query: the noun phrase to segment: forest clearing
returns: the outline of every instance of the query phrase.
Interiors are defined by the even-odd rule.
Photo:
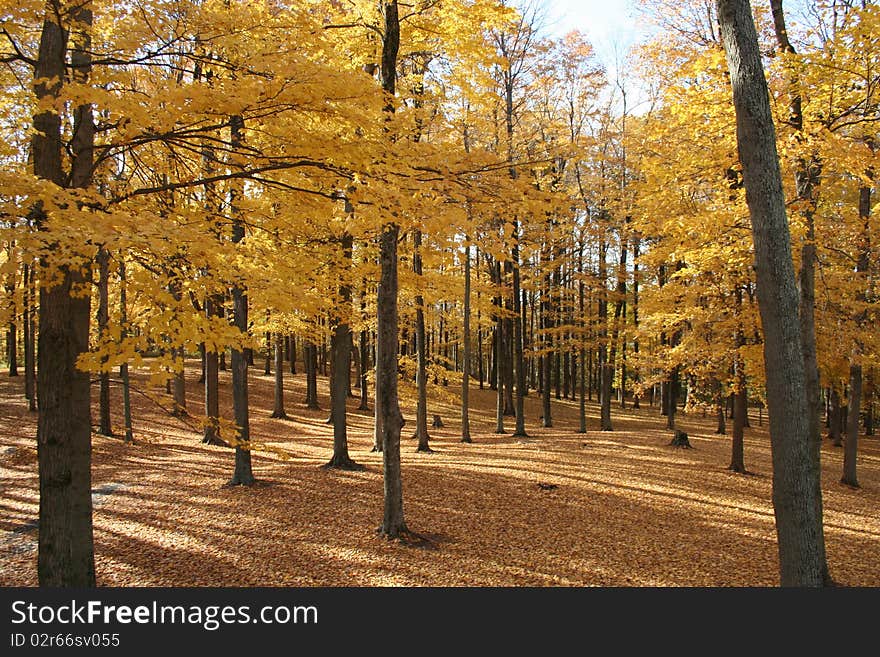
[[[745,460],[752,475],[730,473],[730,436],[715,435],[714,419],[696,413],[679,417],[695,449],[673,448],[657,406],[616,411],[616,431],[598,432],[597,404],[589,403],[589,433],[577,434],[577,403],[553,400],[558,428],[534,430],[528,440],[494,434],[494,392],[474,390],[473,444],[461,444],[457,404],[431,399],[431,409],[445,419],[443,428],[431,430],[434,454],[415,453],[416,441],[403,438],[402,469],[408,524],[427,539],[424,545],[404,548],[376,537],[382,509],[381,457],[372,452],[373,413],[356,410],[356,399],[349,400],[351,457],[368,468],[363,473],[321,469],[332,453],[332,431],[325,412],[304,408],[305,384],[302,374],[287,379],[291,420],[271,419],[272,379],[255,370],[252,379],[252,438],[289,452],[289,461],[274,453],[254,453],[255,488],[225,487],[233,457],[231,449],[201,445],[201,435],[140,394],[135,394],[135,444],[96,435],[93,477],[97,582],[108,586],[773,586],[778,570],[770,489],[769,438],[755,411],[745,439]],[[826,440],[822,450],[826,533],[831,574],[839,585],[880,587],[880,440],[863,441],[860,491],[838,483],[843,451]],[[32,439],[35,415],[27,412],[14,380],[2,378],[2,478],[3,585],[36,586],[37,472]],[[168,405],[164,389],[140,378],[133,384]],[[529,396],[526,411],[537,418],[540,398]],[[413,405],[405,405],[405,437],[412,425]],[[222,396],[229,397],[229,373],[222,373]],[[326,380],[322,378],[320,404],[327,409]],[[196,395],[196,373],[189,371],[190,394]]]

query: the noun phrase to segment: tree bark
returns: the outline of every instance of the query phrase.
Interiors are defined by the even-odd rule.
[[[384,493],[383,519],[379,531],[382,536],[395,539],[408,532],[404,519],[402,485],[400,462],[400,436],[404,422],[399,408],[398,389],[398,267],[397,244],[400,226],[393,222],[384,225],[380,238],[380,279],[377,302],[378,327],[377,331],[376,400],[377,418],[381,423]],[[395,94],[397,57],[400,43],[400,27],[397,0],[383,0],[384,25],[381,70],[382,86],[387,96],[386,112],[394,113],[393,98]]]
[[[306,341],[304,345],[304,355],[306,374],[306,398],[305,402],[308,409],[313,410],[320,410],[317,393],[317,372],[318,368],[317,347],[310,341]]]
[[[427,383],[424,305],[424,299],[420,291],[415,295],[416,317],[415,336],[417,364],[416,375],[417,397],[416,428],[413,436],[417,441],[417,452],[431,452],[427,423]],[[413,271],[417,278],[416,285],[420,285],[422,273],[422,261],[421,257],[422,235],[420,230],[414,229]]]
[[[849,486],[859,488],[857,473],[857,460],[860,423],[860,412],[862,381],[862,366],[853,362],[850,366],[848,412],[846,434],[844,442],[844,453],[843,474],[841,482]]]
[[[34,282],[34,269],[32,265],[25,264],[23,268],[24,290],[24,323],[23,327],[25,382],[25,396],[28,401],[29,411],[36,411],[36,395],[35,384],[36,380],[35,361],[35,351],[36,337],[35,326],[36,318],[34,304],[36,297]]]
[[[464,252],[464,274],[463,329],[463,351],[462,376],[461,411],[461,443],[472,443],[469,419],[469,383],[471,368],[471,328],[470,324],[471,308],[471,272],[470,245],[466,236]]]
[[[280,419],[287,419],[287,415],[284,407],[284,360],[283,337],[281,333],[276,333],[274,337],[274,363],[275,367],[274,380],[274,400],[273,411],[270,417]]]
[[[109,304],[108,297],[109,275],[109,253],[102,245],[98,250],[96,258],[99,272],[98,285],[98,300],[97,319],[99,335],[102,339],[106,339],[107,330],[109,322]],[[110,393],[110,373],[102,366],[99,376],[99,425],[98,432],[105,436],[112,436]],[[107,358],[102,356],[102,364],[106,362]]]
[[[255,480],[252,470],[252,464],[249,429],[248,384],[248,354],[245,349],[233,348],[231,358],[233,405],[233,412],[238,434],[235,444],[235,462],[234,473],[228,485],[253,485]],[[237,283],[232,287],[233,315],[233,325],[239,330],[241,339],[246,339],[248,332],[248,300],[246,291],[241,284]],[[244,239],[245,231],[239,210],[235,205],[237,197],[242,193],[235,185],[231,192],[230,206],[233,217],[232,236],[232,244],[238,244]],[[231,148],[235,151],[240,145],[243,139],[244,122],[241,116],[235,115],[230,118]]]
[[[218,352],[212,347],[205,345],[205,373],[204,382],[206,423],[202,442],[211,445],[226,445],[220,438],[219,427],[219,371]],[[218,299],[209,297],[204,304],[208,317],[220,316],[220,312],[217,307]]]
[[[867,313],[861,309],[857,309],[854,320],[857,332],[852,351],[850,370],[847,430],[844,445],[844,459],[842,483],[858,488],[857,463],[863,373],[861,363],[863,348],[861,332],[864,328]],[[859,238],[859,248],[856,271],[859,287],[856,294],[856,304],[861,305],[866,301],[869,284],[865,278],[869,269],[870,247],[870,220],[872,187],[862,186],[859,191],[859,217],[863,223]],[[869,170],[867,175],[873,179],[873,171]]]
[[[792,260],[790,239],[772,115],[756,32],[748,0],[716,0],[722,38],[730,71],[737,122],[737,139],[754,239],[758,300],[764,333],[764,353],[773,468],[773,499],[778,540],[780,581],[783,586],[823,586],[827,581],[819,474],[811,436],[799,313],[800,301]]]
[[[94,587],[96,583],[92,523],[91,470],[90,382],[88,373],[76,367],[77,358],[89,348],[89,298],[75,295],[74,288],[85,282],[85,262],[61,265],[53,287],[40,287],[37,387],[38,409],[37,445],[40,499],[39,507],[38,574],[40,587]],[[33,168],[35,176],[63,187],[66,181],[62,165],[61,118],[54,108],[65,78],[67,33],[58,21],[66,10],[58,0],[50,0],[46,6],[34,75],[34,90],[39,106],[47,107],[34,115],[32,143]],[[85,188],[91,184],[94,136],[91,105],[82,105],[75,108],[71,186]],[[74,24],[72,63],[77,63],[76,82],[88,83],[91,63],[89,36],[92,22],[91,2],[84,2],[70,13]],[[41,282],[52,279],[49,262],[43,258]],[[35,214],[38,229],[44,229],[44,210],[38,206]]]
[[[842,447],[842,436],[841,432],[842,418],[841,396],[836,385],[833,385],[830,392],[829,413],[829,437],[832,442],[832,446],[837,447]]]
[[[127,362],[122,362],[120,366],[120,376],[122,383],[124,438],[125,443],[133,443],[133,430],[131,404],[129,371]],[[120,296],[120,309],[121,337],[124,341],[128,334],[127,301],[127,287],[125,263],[123,254],[121,254],[119,260]]]
[[[352,460],[348,452],[347,433],[347,400],[351,366],[352,336],[349,322],[346,317],[334,317],[331,336],[331,352],[333,372],[331,383],[331,414],[334,437],[332,458],[324,467],[348,470],[363,470],[363,466]],[[350,284],[344,278],[339,287],[341,313],[348,313],[351,309],[352,296]],[[345,233],[342,238],[343,259],[349,269],[352,256],[353,240],[351,234]],[[342,275],[347,278],[348,271]]]

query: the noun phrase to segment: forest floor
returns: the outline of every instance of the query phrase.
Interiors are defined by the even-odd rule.
[[[730,437],[714,435],[715,420],[700,413],[677,416],[694,449],[675,449],[657,408],[613,408],[614,432],[597,432],[597,405],[588,403],[588,434],[576,434],[578,402],[553,400],[554,429],[539,428],[540,400],[533,392],[526,400],[528,440],[494,434],[495,393],[472,386],[471,444],[461,444],[457,381],[430,398],[429,414],[440,413],[446,427],[431,430],[433,454],[417,453],[412,439],[414,404],[406,403],[402,463],[405,518],[410,529],[426,538],[421,548],[380,539],[375,532],[382,514],[381,454],[371,453],[373,417],[350,400],[349,453],[367,470],[353,473],[319,468],[333,452],[325,379],[319,381],[321,412],[304,409],[304,377],[286,375],[286,405],[290,420],[271,419],[273,378],[251,367],[251,436],[266,448],[254,453],[254,471],[261,485],[249,488],[223,486],[234,469],[231,449],[201,445],[197,417],[182,422],[166,413],[171,400],[143,374],[133,376],[134,445],[95,434],[93,442],[94,534],[98,585],[111,586],[771,586],[778,582],[768,434],[753,415],[745,440],[746,476],[729,472]],[[36,414],[28,412],[22,395],[23,378],[0,377],[0,585],[36,586],[38,488],[35,444]],[[859,462],[860,490],[841,486],[842,450],[824,441],[822,450],[825,533],[831,576],[845,586],[880,586],[880,439],[861,438]],[[195,415],[204,411],[194,363],[187,373],[189,410]],[[221,409],[231,417],[230,372],[221,372]],[[119,387],[113,386],[114,429],[121,426]]]

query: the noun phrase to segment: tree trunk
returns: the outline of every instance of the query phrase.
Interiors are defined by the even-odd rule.
[[[842,441],[841,429],[842,421],[842,412],[840,394],[836,386],[832,386],[830,396],[829,427],[829,437],[834,447],[842,447]]]
[[[123,413],[124,433],[124,440],[127,444],[133,442],[133,431],[130,392],[130,381],[127,361],[120,364],[120,376],[122,383]],[[124,341],[128,334],[127,323],[127,288],[124,255],[120,254],[119,265],[120,291],[120,313],[121,337]]]
[[[108,296],[109,274],[109,252],[102,246],[98,248],[97,259],[99,273],[98,284],[98,301],[97,320],[100,339],[106,340],[109,320],[109,303]],[[110,397],[110,373],[102,366],[99,376],[99,425],[98,432],[105,436],[112,436]],[[107,358],[102,356],[102,364],[106,363]]]
[[[861,334],[866,318],[866,311],[859,309],[856,313],[854,321],[858,332],[853,346],[850,369],[848,415],[846,435],[844,446],[844,459],[842,483],[854,487],[858,487],[857,468],[858,439],[862,396],[862,366],[861,362],[863,347]],[[870,219],[872,187],[862,186],[859,191],[859,216],[862,221],[862,229],[859,238],[859,250],[856,271],[859,280],[855,299],[858,304],[864,304],[870,284],[865,278],[869,268],[870,248]],[[869,170],[867,175],[873,179],[873,171]]]
[[[583,279],[584,271],[584,259],[583,257],[584,245],[582,240],[579,246],[578,270],[580,275],[578,286],[579,329],[580,331],[579,340],[580,344],[579,349],[579,419],[579,428],[578,433],[584,434],[587,430],[586,415],[586,373],[585,346],[584,348],[586,326],[585,303],[585,284]]]
[[[729,469],[737,473],[746,473],[744,462],[744,432],[747,409],[747,390],[743,359],[737,354],[736,361],[737,388],[735,395],[731,461]],[[740,332],[739,340],[743,339]]]
[[[228,485],[252,485],[256,482],[252,472],[252,465],[249,430],[248,383],[248,353],[244,349],[233,348],[231,357],[232,377],[233,413],[238,433],[235,445],[235,462],[234,473]],[[243,340],[248,334],[248,301],[245,289],[238,283],[232,287],[233,315],[233,324],[239,331]],[[244,239],[245,231],[240,215],[240,211],[235,205],[237,197],[243,192],[233,185],[230,204],[233,217],[232,236],[232,244],[238,244]],[[235,115],[230,118],[231,148],[235,151],[239,146],[243,138],[244,123],[241,116]]]
[[[40,287],[37,387],[39,413],[37,439],[40,500],[39,508],[38,573],[40,587],[92,587],[96,584],[92,524],[90,390],[89,375],[75,366],[79,355],[89,350],[89,297],[76,296],[74,288],[85,282],[79,263],[64,264],[58,272],[44,258],[39,265],[46,273],[40,281],[55,279],[54,287]],[[64,10],[56,0],[47,2],[34,75],[34,88],[39,107],[44,107],[33,118],[32,154],[34,175],[63,187],[61,119],[54,107],[65,78],[67,38],[64,28],[56,22]],[[90,104],[75,108],[71,186],[85,188],[91,184],[94,129]],[[72,63],[78,66],[74,74],[76,82],[87,83],[91,66],[89,35],[92,19],[90,2],[85,2],[71,12],[81,25],[73,36]],[[38,229],[44,229],[44,208],[37,206],[35,214]]]
[[[364,470],[363,466],[352,460],[349,455],[347,440],[347,403],[351,366],[352,336],[349,322],[346,317],[335,317],[333,321],[331,340],[332,375],[331,382],[331,416],[334,429],[333,454],[331,459],[324,467],[348,470]],[[339,285],[340,313],[350,313],[352,299],[351,288],[346,279]],[[342,238],[343,261],[347,270],[351,265],[353,239],[350,234],[345,233]],[[350,205],[346,202],[347,212],[352,213]]]
[[[306,341],[304,345],[304,355],[306,375],[306,396],[305,403],[308,409],[313,410],[320,410],[317,392],[317,371],[318,367],[317,348],[315,344],[310,341]]]
[[[461,421],[462,429],[461,442],[472,443],[469,420],[469,383],[471,367],[471,335],[470,331],[471,299],[471,272],[470,245],[466,236],[464,252],[464,274],[465,280],[464,285],[463,318],[463,353],[461,407]]]
[[[541,307],[542,341],[542,348],[541,365],[542,369],[541,386],[543,418],[543,427],[548,428],[553,427],[552,416],[550,379],[551,375],[551,364],[553,341],[553,337],[550,333],[552,326],[552,320],[550,316],[552,311],[552,274],[547,273],[544,280],[544,292],[542,296]]]
[[[172,386],[174,405],[173,413],[175,417],[188,417],[186,397],[185,364],[185,349],[182,347],[172,348],[171,352],[174,362],[174,374]]]
[[[524,410],[524,397],[526,393],[526,385],[525,366],[523,348],[523,332],[520,279],[518,222],[514,221],[514,228],[513,233],[515,241],[513,251],[513,310],[515,314],[513,318],[513,361],[515,373],[515,430],[513,436],[518,437],[528,437],[525,427]]]
[[[791,247],[769,95],[750,6],[748,0],[717,0],[719,21],[731,77],[737,121],[737,139],[754,239],[759,309],[764,330],[764,351],[773,469],[773,500],[776,519],[781,585],[786,586],[823,586],[827,581],[819,472],[811,435],[799,312],[800,302],[791,255]]]
[[[607,266],[606,262],[607,250],[607,244],[602,236],[599,247],[599,283],[601,287],[599,305],[600,340],[599,353],[600,391],[600,431],[613,431],[611,416],[611,398],[614,370],[614,363],[609,361],[608,328],[608,305],[606,280],[607,276]]]
[[[848,413],[846,435],[844,443],[844,457],[842,483],[854,487],[859,487],[857,472],[857,460],[860,418],[861,393],[862,389],[862,368],[860,364],[854,363],[850,367]]]
[[[219,415],[219,369],[218,354],[216,350],[210,349],[205,345],[205,378],[204,382],[205,400],[205,412],[206,420],[202,442],[211,445],[226,445],[220,438]],[[208,317],[221,316],[217,306],[219,299],[209,297],[204,304]]]
[[[271,369],[274,356],[272,333],[267,331],[265,335],[265,350],[264,373],[265,376],[270,376],[272,372]]]
[[[417,364],[416,375],[417,397],[416,428],[413,437],[418,441],[417,452],[431,452],[427,423],[427,381],[424,306],[424,299],[420,291],[415,295],[416,317],[415,335]],[[421,285],[422,267],[421,251],[422,243],[422,233],[417,228],[414,232],[413,271],[417,277],[416,286]]]
[[[275,367],[274,380],[274,405],[271,417],[279,419],[287,419],[287,415],[284,407],[284,358],[283,337],[281,333],[276,333],[274,341],[274,363]]]
[[[360,345],[361,379],[360,391],[361,395],[360,403],[358,407],[359,410],[369,411],[368,398],[368,362],[369,354],[367,340],[367,331],[363,329],[360,333]],[[362,302],[362,312],[364,309],[365,302]]]
[[[34,267],[26,264],[23,268],[24,290],[24,324],[23,328],[25,379],[25,396],[28,401],[29,411],[36,411],[36,398],[35,383],[36,379],[35,362],[35,341],[36,337],[35,326],[36,318],[34,304],[36,297],[34,282]]]
[[[383,463],[384,497],[383,520],[378,532],[383,536],[394,539],[407,533],[404,517],[400,457],[400,436],[404,422],[400,412],[398,394],[398,272],[397,241],[400,227],[394,222],[385,225],[380,236],[380,279],[377,302],[377,320],[376,400],[377,418],[381,423]],[[382,0],[385,26],[384,30],[381,67],[382,86],[388,98],[386,110],[389,114],[394,112],[393,98],[395,94],[397,58],[400,42],[400,28],[397,0]]]

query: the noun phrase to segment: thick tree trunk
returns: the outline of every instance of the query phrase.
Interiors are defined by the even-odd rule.
[[[764,330],[764,351],[773,469],[773,500],[776,519],[781,585],[786,586],[822,586],[829,580],[825,557],[821,494],[814,440],[810,434],[809,409],[799,317],[800,297],[797,289],[769,95],[750,6],[748,0],[717,0],[719,23],[730,70],[737,121],[737,139],[754,239],[759,309]]]
[[[280,419],[287,419],[287,415],[284,407],[284,368],[283,337],[281,333],[276,333],[274,337],[274,363],[275,367],[274,380],[274,400],[273,411],[270,417]]]
[[[377,411],[381,417],[384,484],[384,504],[383,521],[379,533],[389,538],[396,538],[406,531],[403,510],[402,483],[400,465],[400,435],[404,422],[399,409],[398,392],[398,317],[397,298],[398,290],[397,267],[397,237],[400,230],[396,224],[386,226],[380,238],[381,278],[379,288],[377,307],[378,314],[377,363]],[[395,18],[397,10],[396,0],[385,4],[387,14],[392,6]]]
[[[384,493],[383,519],[379,531],[380,535],[394,539],[407,533],[403,508],[402,480],[400,465],[400,437],[404,421],[399,408],[398,389],[398,266],[397,245],[399,227],[396,223],[390,223],[384,227],[379,239],[380,255],[380,280],[377,298],[377,332],[376,395],[377,423],[381,423]],[[381,68],[382,87],[388,98],[386,112],[394,112],[393,98],[395,94],[397,58],[400,42],[400,28],[397,0],[383,0],[384,28]]]
[[[38,575],[40,587],[92,587],[96,584],[92,522],[91,469],[90,382],[88,373],[77,368],[77,358],[89,348],[89,298],[76,295],[74,288],[84,283],[82,263],[70,263],[41,277],[41,281],[54,279],[53,288],[40,287],[37,387],[39,413],[37,439],[40,500],[39,506]],[[50,0],[47,4],[34,74],[36,99],[44,109],[34,116],[32,143],[33,170],[37,177],[63,187],[61,120],[54,107],[65,78],[67,34],[57,20],[65,10],[57,0]],[[85,188],[91,184],[94,132],[90,104],[75,108],[71,186]],[[70,13],[79,23],[73,35],[72,63],[78,66],[74,75],[77,82],[87,83],[91,65],[89,35],[92,21],[91,4],[86,1]],[[45,217],[41,206],[36,211],[37,227],[42,229]],[[55,267],[43,259],[40,264],[44,271]]]

